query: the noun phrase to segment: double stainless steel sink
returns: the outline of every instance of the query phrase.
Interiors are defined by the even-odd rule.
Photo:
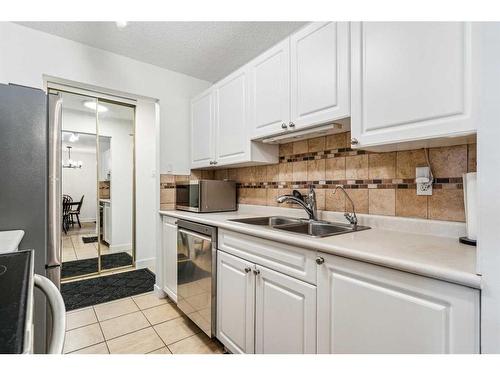
[[[366,226],[354,225],[339,223],[335,223],[324,221],[320,221],[298,218],[294,218],[279,216],[272,216],[268,217],[256,217],[240,219],[232,219],[228,221],[261,226],[282,230],[298,234],[301,234],[313,237],[324,237],[336,235],[365,230],[370,228]]]

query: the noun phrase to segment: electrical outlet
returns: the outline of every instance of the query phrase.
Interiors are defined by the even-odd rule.
[[[432,195],[432,183],[417,183],[417,190],[416,188],[417,195]]]
[[[432,195],[432,175],[429,167],[416,167],[416,175],[417,195]]]

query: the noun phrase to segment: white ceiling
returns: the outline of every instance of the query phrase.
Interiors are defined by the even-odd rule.
[[[117,29],[115,22],[18,22],[23,25],[102,49],[208,81],[214,82],[224,77],[304,25],[306,22],[131,22],[123,29]]]

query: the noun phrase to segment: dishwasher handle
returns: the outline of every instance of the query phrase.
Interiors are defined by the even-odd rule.
[[[65,339],[66,317],[66,311],[64,302],[62,296],[54,283],[47,278],[36,273],[34,276],[34,285],[44,293],[47,298],[52,314],[52,330],[50,342],[48,346],[47,354],[62,354]]]
[[[191,236],[204,241],[211,242],[212,240],[212,238],[198,233],[183,229],[178,229],[178,232],[187,236]]]

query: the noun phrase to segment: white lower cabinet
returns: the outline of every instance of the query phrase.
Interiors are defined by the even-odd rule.
[[[255,354],[316,354],[316,290],[315,286],[261,266],[257,266],[255,301]]]
[[[479,353],[479,290],[394,270],[327,254],[318,254],[326,261],[318,267],[317,287],[318,297],[318,353]]]
[[[217,303],[217,337],[232,353],[256,353],[260,354],[281,353],[316,353],[316,287],[286,275],[218,250]]]
[[[254,315],[255,293],[255,278],[253,274],[253,264],[237,257],[218,251],[217,254],[217,338],[233,353],[254,353]]]
[[[217,338],[233,353],[279,354],[302,353],[479,353],[480,290],[346,258],[293,247],[276,242],[221,229],[218,238],[217,315]]]
[[[176,219],[170,218],[165,216],[163,219],[162,230],[163,279],[163,289],[171,299],[177,302],[177,230]]]

